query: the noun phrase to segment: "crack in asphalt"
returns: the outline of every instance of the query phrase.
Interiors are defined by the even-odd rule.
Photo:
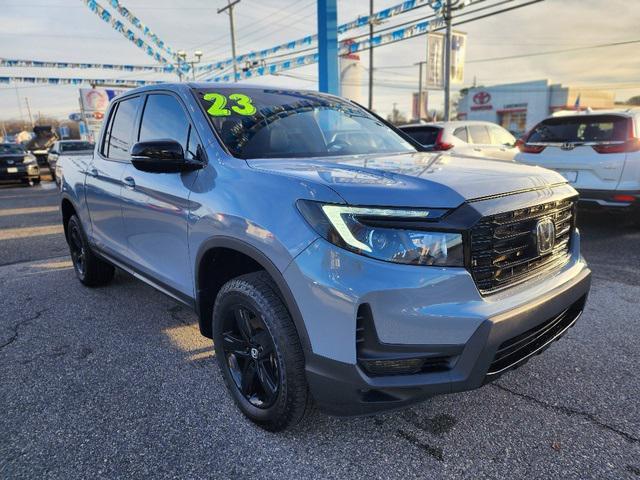
[[[40,318],[48,309],[47,308],[36,311],[34,315],[26,319],[24,319],[9,327],[10,330],[13,330],[13,335],[6,341],[2,344],[0,344],[0,349],[4,348],[11,344],[18,339],[20,327],[28,324]]]
[[[491,386],[532,402],[547,410],[563,413],[570,416],[579,416],[587,420],[591,423],[601,428],[612,432],[622,437],[632,443],[640,443],[640,438],[634,436],[626,432],[603,422],[594,415],[588,412],[583,411],[561,405],[553,405],[526,394],[515,391],[497,383],[492,383]]]
[[[434,458],[439,461],[444,461],[444,452],[441,447],[433,446],[422,441],[418,437],[411,433],[400,429],[396,430],[396,436],[402,438],[417,447],[424,451],[428,454]]]

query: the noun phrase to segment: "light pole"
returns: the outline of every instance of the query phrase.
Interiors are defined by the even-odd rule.
[[[370,5],[369,20],[369,75],[368,102],[368,106],[369,110],[373,110],[373,85],[374,63],[373,47],[372,42],[374,30],[374,22],[373,18],[374,10],[374,0],[370,0],[369,7]]]
[[[419,67],[418,93],[418,120],[422,120],[422,108],[423,104],[422,100],[423,82],[423,65],[426,65],[427,61],[421,61],[416,63]]]
[[[236,49],[235,36],[234,25],[233,10],[234,6],[240,2],[240,0],[236,0],[232,1],[231,0],[227,0],[228,3],[227,6],[217,10],[218,15],[223,12],[228,11],[230,22],[230,28],[231,42],[233,61],[234,82],[237,82],[237,70]]]
[[[444,79],[444,121],[450,121],[450,88],[451,66],[452,27],[452,20],[451,16],[452,6],[452,0],[446,0],[444,16],[446,24],[445,51],[445,64],[444,68],[445,72]]]

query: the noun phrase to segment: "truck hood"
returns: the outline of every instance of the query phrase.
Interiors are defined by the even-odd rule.
[[[553,184],[566,183],[565,179],[555,172],[538,167],[438,153],[415,152],[417,153],[335,157],[322,157],[287,159],[251,159],[247,161],[251,168],[289,176],[312,182],[323,183],[338,193],[350,205],[375,205],[411,207],[455,208],[465,201],[489,196],[506,194],[519,191],[543,188]]]

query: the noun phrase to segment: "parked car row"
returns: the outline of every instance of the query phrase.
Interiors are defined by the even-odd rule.
[[[545,119],[516,141],[512,134],[500,126],[490,122],[472,121],[456,121],[406,125],[399,127],[430,151],[452,151],[467,156],[510,161],[552,169],[564,176],[571,185],[580,192],[580,205],[610,209],[626,214],[630,220],[640,223],[640,109],[624,110],[569,112],[562,112]]]

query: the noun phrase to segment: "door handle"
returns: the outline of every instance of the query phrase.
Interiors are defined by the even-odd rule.
[[[480,148],[473,148],[474,151],[478,152],[482,152],[482,149]]]
[[[125,177],[123,180],[124,185],[128,188],[132,189],[136,187],[135,181],[132,177],[128,176],[130,177]]]

